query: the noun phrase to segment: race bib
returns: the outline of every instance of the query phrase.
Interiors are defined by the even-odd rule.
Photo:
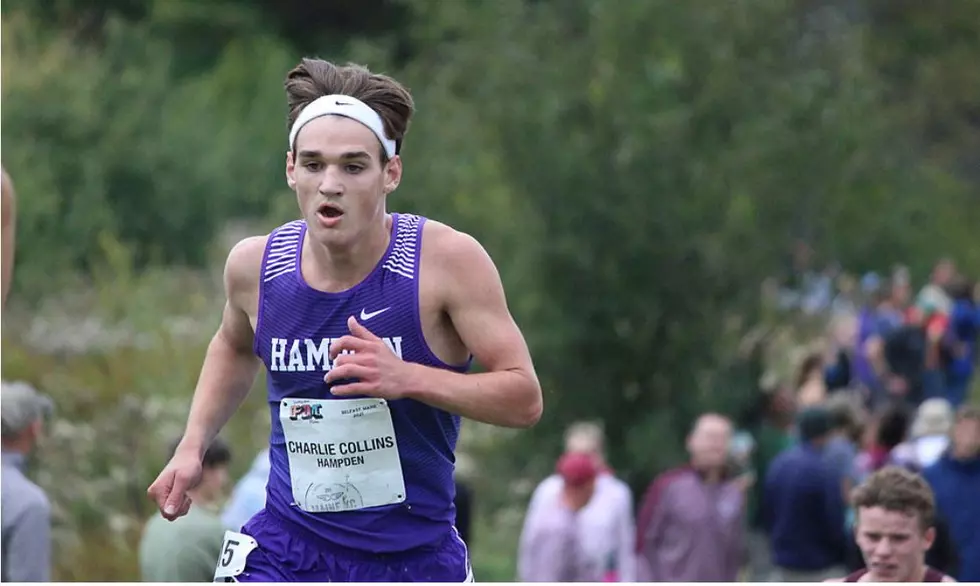
[[[312,513],[350,511],[403,502],[407,495],[389,406],[387,400],[375,398],[326,400],[286,398],[280,402],[280,418],[285,438],[290,471],[293,497],[300,509]]]
[[[251,551],[257,548],[257,542],[250,536],[226,530],[214,577],[214,581],[224,581],[223,579],[236,577],[244,571],[247,557]]]

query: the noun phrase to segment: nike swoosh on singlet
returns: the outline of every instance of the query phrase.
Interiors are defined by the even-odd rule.
[[[373,312],[366,312],[366,308],[362,309],[360,316],[360,321],[366,321],[390,309],[390,306]]]

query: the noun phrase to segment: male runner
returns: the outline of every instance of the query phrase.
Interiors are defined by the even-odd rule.
[[[870,476],[852,492],[852,501],[858,515],[855,529],[857,542],[867,567],[835,581],[850,582],[955,582],[956,580],[926,565],[925,556],[935,540],[936,533],[934,526],[935,510],[933,493],[927,482],[920,476],[903,468],[889,466],[881,469]]]
[[[476,240],[445,225],[418,216],[386,212],[386,197],[399,186],[403,166],[399,153],[414,107],[410,93],[396,81],[358,66],[339,67],[325,61],[305,59],[286,76],[290,131],[286,165],[287,183],[296,193],[303,219],[283,225],[266,236],[245,239],[230,251],[225,270],[226,304],[220,328],[209,346],[181,445],[149,490],[166,519],[185,515],[191,504],[186,491],[200,480],[202,453],[247,395],[261,362],[266,367],[272,426],[266,508],[226,540],[215,577],[244,581],[471,581],[467,550],[453,527],[454,453],[461,417],[508,427],[528,427],[539,421],[543,399],[525,341],[508,310],[500,278],[490,258]],[[465,374],[473,357],[487,370],[478,374]]]

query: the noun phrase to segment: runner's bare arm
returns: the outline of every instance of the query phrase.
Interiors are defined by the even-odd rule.
[[[14,189],[11,181],[5,170],[2,170],[2,190],[2,226],[0,230],[2,234],[2,279],[2,298],[0,298],[0,308],[4,305],[11,284],[15,249],[15,216],[16,206]]]
[[[194,395],[180,449],[196,452],[202,457],[210,444],[238,408],[252,387],[261,362],[253,351],[254,332],[249,316],[250,309],[256,306],[261,261],[267,236],[243,239],[230,251],[225,267],[224,282],[227,298],[219,328],[209,344]]]
[[[470,236],[450,229],[426,231],[427,238],[431,234],[432,261],[440,281],[447,283],[445,291],[445,308],[462,343],[488,372],[472,374],[463,374],[414,364],[407,391],[407,396],[467,418],[495,425],[519,428],[532,426],[540,419],[543,407],[542,393],[525,340],[508,309],[502,282],[494,263],[481,245]]]

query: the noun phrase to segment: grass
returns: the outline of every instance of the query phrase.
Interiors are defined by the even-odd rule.
[[[497,515],[481,510],[474,520],[470,548],[475,579],[479,582],[512,582],[516,580],[516,559],[523,515],[523,510],[517,510],[517,515],[502,519]]]

